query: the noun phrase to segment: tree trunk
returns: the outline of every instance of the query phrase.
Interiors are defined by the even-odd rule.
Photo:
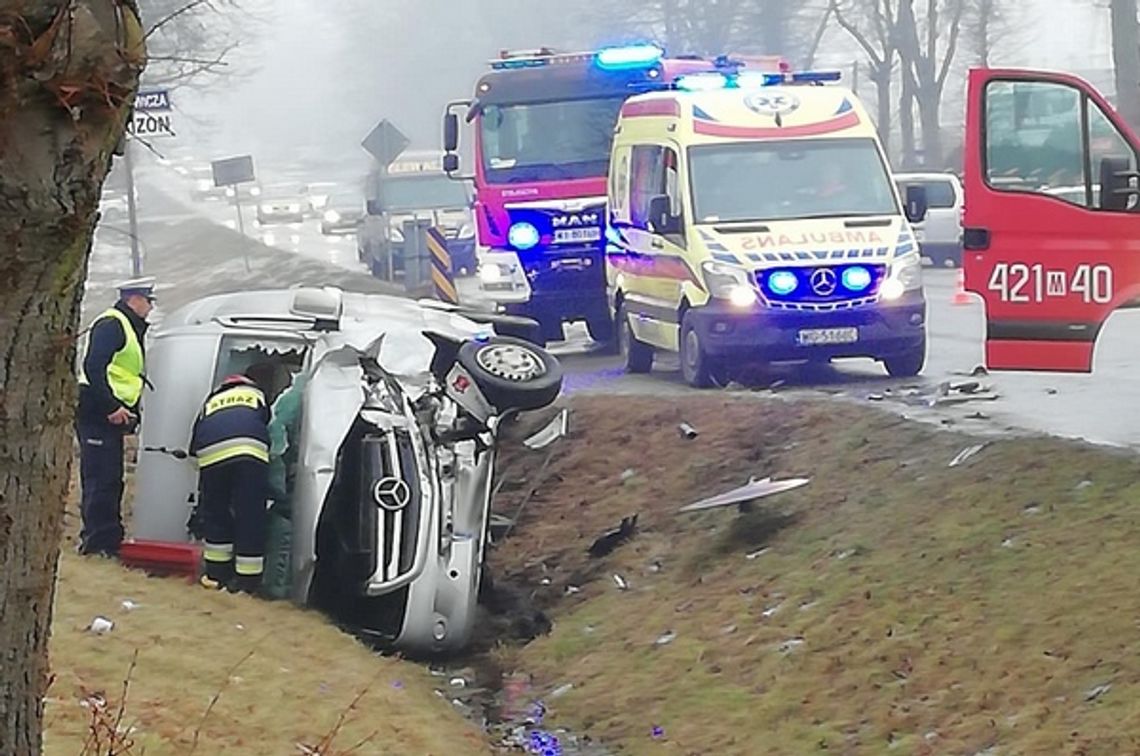
[[[904,63],[903,67],[902,84],[899,105],[900,134],[902,146],[901,163],[903,170],[912,170],[916,163],[916,138],[914,114],[915,90],[913,75]]]
[[[0,277],[5,283],[0,299],[0,505],[0,754],[38,754],[42,749],[43,702],[49,679],[47,652],[62,518],[69,487],[73,439],[72,422],[75,388],[73,365],[80,303],[101,185],[111,162],[111,152],[122,136],[126,114],[144,61],[142,32],[132,0],[0,0],[0,103]]]
[[[876,88],[877,94],[877,129],[884,152],[890,155],[891,120],[892,106],[891,99],[892,89],[891,72],[892,66],[890,61],[884,64],[872,64],[871,71],[871,78]]]
[[[943,154],[940,115],[941,99],[941,91],[935,86],[920,86],[917,93],[919,114],[922,130],[923,164],[932,168],[941,168],[943,163]]]
[[[1111,19],[1113,54],[1117,106],[1120,113],[1134,128],[1140,127],[1140,26],[1137,19],[1137,0],[1111,0]]]

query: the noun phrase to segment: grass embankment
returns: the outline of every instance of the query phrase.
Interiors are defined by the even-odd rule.
[[[1135,655],[1140,609],[1140,511],[1140,462],[1132,457],[1046,438],[995,441],[963,465],[949,468],[949,460],[975,440],[845,404],[742,401],[713,396],[670,406],[654,399],[575,399],[572,438],[563,442],[514,534],[493,556],[495,568],[532,587],[554,621],[554,632],[520,649],[504,651],[506,665],[532,671],[540,689],[574,686],[548,702],[552,719],[631,753],[742,754],[866,753],[1119,754],[1140,752],[1140,668]],[[735,509],[680,515],[679,506],[766,475],[812,477],[811,486],[761,502],[747,515]],[[545,453],[534,451],[507,463],[510,488],[498,508],[510,514],[535,482]],[[584,553],[596,535],[640,511],[640,533],[610,556],[595,561]],[[675,429],[682,420],[697,427],[700,437],[686,442]],[[613,574],[628,579],[629,590],[618,589]],[[516,488],[521,469],[530,481]]]
[[[75,557],[66,543],[57,593],[51,650],[55,681],[50,688],[46,716],[46,754],[76,756],[84,752],[96,701],[105,700],[107,716],[113,723],[123,697],[123,685],[137,651],[122,719],[123,729],[133,728],[134,747],[115,754],[219,754],[249,756],[300,754],[335,734],[322,756],[337,754],[477,754],[490,752],[480,732],[433,692],[424,666],[376,655],[313,613],[284,602],[270,603],[224,593],[213,593],[176,579],[149,578],[108,561]],[[100,614],[116,623],[110,632],[100,635],[84,630]]]

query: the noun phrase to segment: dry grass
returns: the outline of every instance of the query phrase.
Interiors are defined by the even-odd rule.
[[[177,580],[149,578],[105,561],[80,559],[67,553],[62,560],[51,651],[55,678],[47,705],[46,754],[79,755],[89,734],[93,700],[103,699],[113,714],[117,709],[133,654],[138,653],[122,722],[124,728],[134,727],[132,754],[225,754],[229,755],[302,754],[301,745],[315,746],[336,729],[335,741],[322,754],[344,754],[359,743],[356,754],[473,754],[489,752],[480,733],[433,693],[423,666],[378,657],[328,624],[321,616],[289,606],[207,591]],[[115,621],[113,631],[99,636],[84,630],[97,614]],[[128,612],[121,604],[128,599],[139,606]]]
[[[1049,439],[995,442],[961,468],[946,465],[971,439],[844,405],[738,402],[714,396],[672,408],[654,400],[594,398],[575,401],[574,436],[552,464],[553,479],[529,505],[516,534],[493,556],[495,566],[532,585],[555,622],[554,633],[506,656],[506,663],[531,671],[546,689],[573,682],[573,690],[549,702],[552,718],[632,753],[800,754],[821,751],[856,754],[1119,754],[1140,752],[1140,666],[1135,662],[1140,596],[1134,585],[1140,570],[1140,463],[1134,458]],[[689,516],[675,513],[687,501],[768,475],[811,475],[812,484],[741,515],[734,509]],[[635,510],[641,512],[639,536],[608,558],[592,561],[584,553],[595,536]],[[702,431],[697,441],[683,441],[675,429],[682,419]],[[499,507],[510,512],[526,486],[509,493]],[[515,464],[536,469],[543,457],[535,454]],[[620,592],[610,578],[621,573],[632,586]],[[668,630],[677,637],[663,646],[654,642]],[[624,485],[618,481],[626,468],[638,474]],[[564,596],[567,584],[583,587],[575,596]]]

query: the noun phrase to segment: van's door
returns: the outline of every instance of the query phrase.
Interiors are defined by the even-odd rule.
[[[986,363],[991,369],[1091,372],[1095,341],[1105,320],[1115,309],[1135,305],[1140,297],[1140,217],[1137,213],[1137,137],[1098,92],[1081,79],[1063,74],[1020,70],[974,69],[969,73],[964,172],[965,194],[963,263],[966,289],[981,295],[986,307]]]

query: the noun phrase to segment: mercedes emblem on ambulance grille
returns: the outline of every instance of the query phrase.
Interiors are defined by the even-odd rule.
[[[826,268],[821,268],[814,271],[810,278],[810,283],[813,291],[820,296],[829,296],[836,291],[838,280],[836,274],[833,270]]]

